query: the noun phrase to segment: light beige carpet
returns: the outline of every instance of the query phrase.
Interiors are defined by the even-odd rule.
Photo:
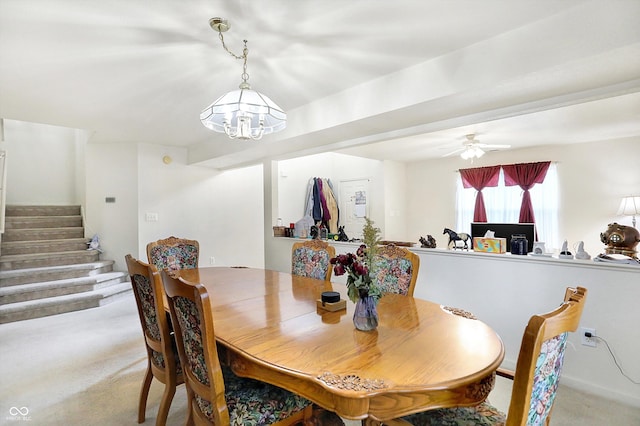
[[[0,325],[0,425],[47,425],[136,425],[138,399],[145,366],[145,354],[141,331],[134,300],[131,296],[103,307],[14,323]],[[614,425],[640,425],[640,410],[586,394],[561,386],[554,409],[553,426],[580,425],[591,426]],[[183,425],[186,414],[186,393],[181,385],[177,390],[168,419],[168,425]],[[145,424],[153,425],[164,385],[154,380],[149,396]],[[500,379],[490,398],[491,402],[504,410],[509,406],[510,382]],[[361,422],[347,421],[347,425],[359,425]]]

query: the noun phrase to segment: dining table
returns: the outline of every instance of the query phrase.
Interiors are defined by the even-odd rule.
[[[360,331],[355,328],[352,320],[355,304],[347,300],[345,309],[330,311],[317,305],[323,291],[339,292],[343,300],[347,298],[346,285],[267,269],[238,267],[205,267],[178,271],[185,281],[201,283],[207,290],[212,308],[216,341],[221,351],[221,361],[228,363],[237,375],[256,379],[279,386],[302,396],[346,419],[364,419],[382,421],[421,411],[444,407],[476,405],[484,401],[494,385],[496,371],[504,358],[504,346],[498,334],[482,321],[457,315],[436,302],[395,294],[384,294],[377,306],[379,324],[374,331]]]

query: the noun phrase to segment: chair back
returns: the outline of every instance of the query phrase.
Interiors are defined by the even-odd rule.
[[[515,372],[511,401],[506,423],[507,426],[524,425],[545,425],[549,423],[550,414],[555,398],[561,373],[567,341],[568,332],[574,332],[578,327],[586,299],[587,289],[580,287],[575,288],[567,288],[563,304],[553,311],[546,314],[534,315],[529,322],[524,333]]]
[[[199,283],[190,283],[179,277],[175,276],[169,271],[163,270],[161,274],[174,326],[179,353],[182,361],[187,390],[190,409],[189,417],[197,424],[212,424],[220,425],[229,424],[230,420],[228,408],[225,399],[225,384],[216,346],[212,312],[208,294],[204,286]]]
[[[149,263],[155,265],[158,270],[174,270],[196,268],[198,267],[199,249],[199,241],[173,237],[167,238],[148,243],[146,249]]]
[[[292,274],[295,275],[320,279],[327,281],[331,280],[332,268],[329,262],[331,258],[335,257],[335,248],[324,241],[316,239],[294,243],[292,247]]]
[[[125,258],[137,306],[143,333],[153,375],[160,378],[168,374],[180,374],[180,361],[175,357],[172,345],[171,327],[167,318],[164,300],[162,285],[155,266],[147,264],[127,254]]]
[[[379,247],[373,262],[372,269],[375,273],[374,280],[375,278],[383,293],[394,293],[413,297],[415,287],[419,270],[420,259],[418,255],[404,248],[391,244]]]

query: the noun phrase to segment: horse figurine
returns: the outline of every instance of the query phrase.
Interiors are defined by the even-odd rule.
[[[419,240],[420,243],[422,248],[436,248],[436,242],[435,238],[431,235],[427,235],[427,236],[426,240],[425,238],[421,236]]]
[[[349,237],[347,235],[344,230],[344,226],[339,226],[338,229],[338,241],[349,241]]]
[[[468,241],[472,240],[471,239],[471,235],[464,233],[458,233],[448,228],[444,228],[443,235],[448,233],[449,239],[448,248],[451,249],[451,248],[455,249],[459,248],[469,250],[469,246]],[[458,240],[464,244],[461,248],[458,244]]]

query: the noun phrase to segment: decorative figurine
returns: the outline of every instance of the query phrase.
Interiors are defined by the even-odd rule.
[[[344,230],[344,226],[339,226],[338,229],[338,236],[337,240],[340,241],[349,241],[349,237],[346,234]]]
[[[436,248],[436,242],[435,238],[431,235],[427,235],[427,236],[426,240],[425,238],[421,236],[419,240],[420,243],[422,248]]]
[[[592,257],[584,250],[584,243],[583,241],[579,241],[575,256],[576,259],[587,260],[588,260]]]
[[[622,254],[633,258],[637,258],[637,252],[635,248],[640,241],[640,234],[636,228],[619,224],[614,222],[610,224],[605,232],[600,234],[600,240],[608,246],[605,250],[606,254]]]
[[[471,240],[471,235],[464,233],[457,233],[448,228],[444,228],[443,235],[448,233],[449,238],[448,249],[455,249],[459,248],[469,250],[469,246],[467,242]],[[457,245],[458,240],[463,242],[463,246],[461,247]]]
[[[544,255],[546,252],[545,246],[545,242],[537,241],[533,243],[533,253],[536,255]]]
[[[560,250],[559,258],[564,259],[573,259],[574,256],[573,255],[569,250],[568,252],[568,244],[567,240],[564,240],[561,251]]]
[[[315,225],[314,225],[310,227],[310,234],[312,239],[319,239],[319,228]]]

